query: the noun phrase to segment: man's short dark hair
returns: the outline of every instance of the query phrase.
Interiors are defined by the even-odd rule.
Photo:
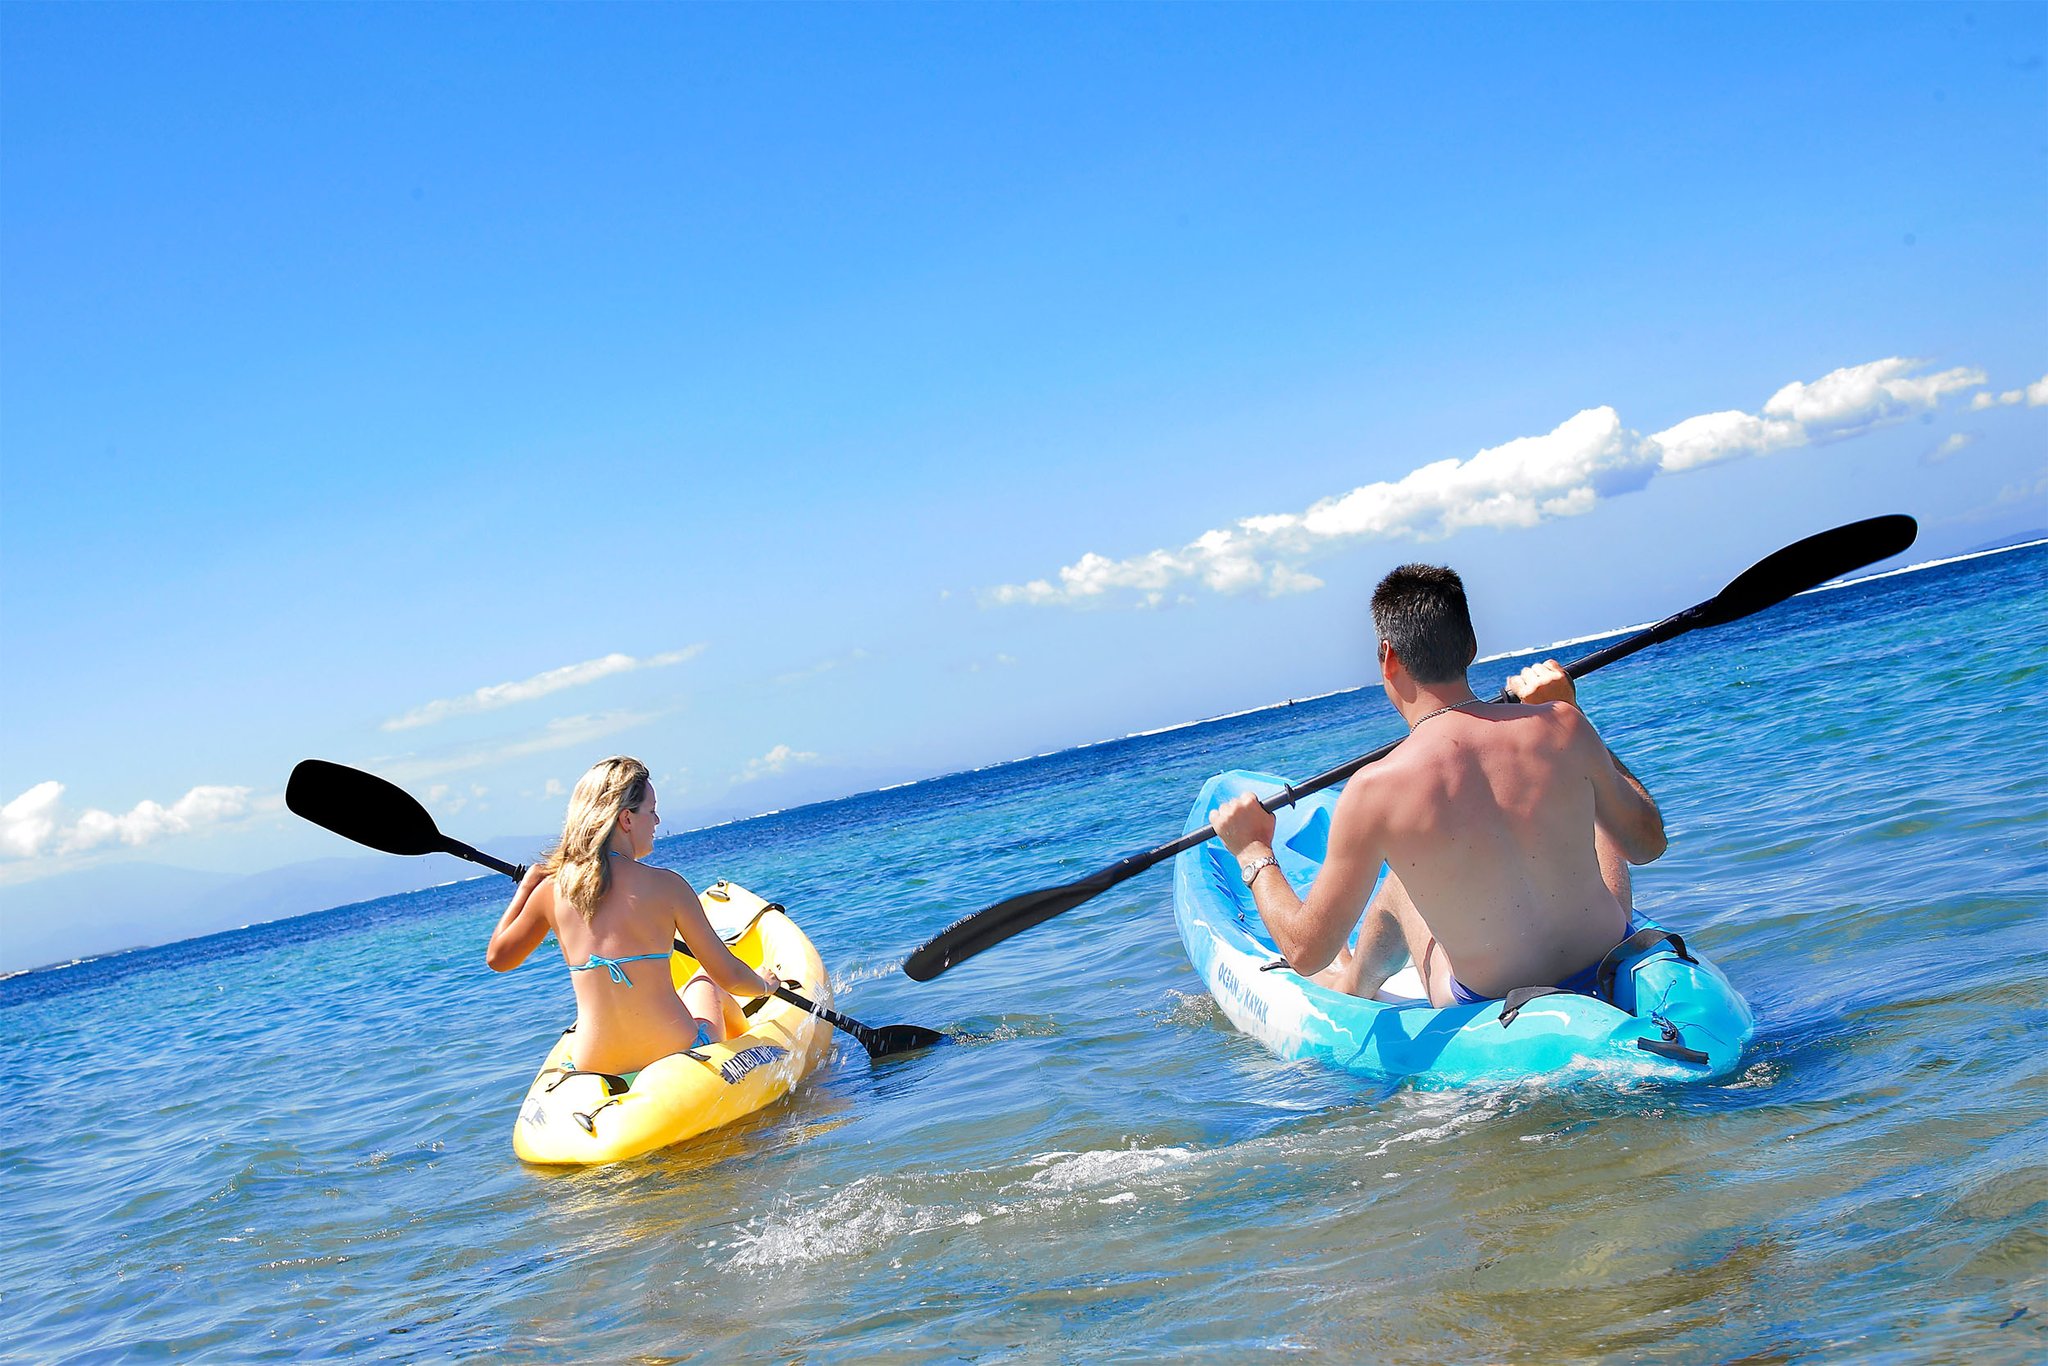
[[[1417,683],[1438,684],[1462,680],[1476,655],[1477,644],[1460,575],[1447,567],[1412,563],[1397,567],[1383,578],[1372,596],[1371,609],[1378,636],[1394,650]]]

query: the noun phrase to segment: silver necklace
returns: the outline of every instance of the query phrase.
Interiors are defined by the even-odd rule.
[[[1481,699],[1475,696],[1460,702],[1436,709],[1419,718],[1411,727],[1411,733],[1427,721],[1448,712],[1478,703]]]

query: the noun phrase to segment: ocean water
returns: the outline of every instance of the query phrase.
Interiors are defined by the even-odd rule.
[[[952,919],[1017,890],[1063,881],[1173,837],[1202,778],[1232,766],[1306,776],[1399,733],[1377,690],[1352,692],[669,838],[655,856],[701,881],[723,875],[788,904],[833,967],[840,1008],[872,1024],[906,1020],[951,1030],[954,1044],[877,1066],[849,1042],[792,1097],[737,1127],[637,1163],[567,1174],[522,1167],[508,1141],[521,1094],[573,1006],[552,949],[504,978],[485,970],[482,949],[509,885],[485,879],[0,981],[0,1038],[13,1062],[0,1144],[0,1354],[22,1360],[305,1358],[352,1351],[383,1359],[889,1361],[1211,1360],[2040,1362],[2048,1347],[2048,727],[2048,550],[2038,546],[1819,593],[1635,657],[1586,681],[1588,713],[1663,803],[1673,849],[1637,878],[1638,902],[1714,957],[1747,992],[1761,1030],[1744,1071],[1725,1084],[1677,1089],[1414,1093],[1275,1061],[1220,1017],[1181,955],[1164,866],[923,986],[895,971],[907,950]]]

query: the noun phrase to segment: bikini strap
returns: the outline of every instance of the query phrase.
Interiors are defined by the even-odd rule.
[[[637,955],[630,955],[616,959],[603,957],[593,953],[584,965],[568,965],[571,972],[587,971],[600,967],[606,968],[614,982],[629,986],[633,984],[621,965],[627,962],[669,958],[669,953],[652,953]]]

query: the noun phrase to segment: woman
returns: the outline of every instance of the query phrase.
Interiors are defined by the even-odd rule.
[[[529,869],[491,937],[486,962],[496,972],[521,965],[552,929],[561,945],[578,1001],[574,1054],[578,1068],[625,1075],[683,1049],[726,1040],[746,1031],[746,1021],[733,996],[770,996],[780,985],[771,970],[764,978],[731,953],[712,927],[693,888],[680,874],[638,862],[652,851],[659,818],[648,769],[637,759],[621,756],[603,760],[582,777],[571,796],[561,842],[539,865]],[[672,940],[678,932],[701,968],[678,994],[668,967]]]

